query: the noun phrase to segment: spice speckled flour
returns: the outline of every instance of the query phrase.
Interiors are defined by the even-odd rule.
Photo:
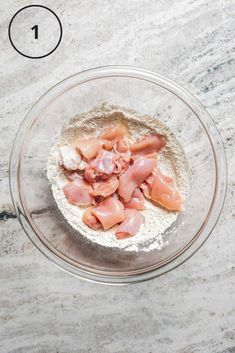
[[[164,238],[164,232],[177,220],[178,212],[168,211],[158,206],[147,200],[145,202],[145,208],[142,212],[145,219],[138,234],[132,237],[121,240],[117,240],[114,234],[115,232],[114,228],[106,231],[102,230],[92,230],[82,222],[82,216],[84,208],[73,205],[69,203],[64,195],[62,188],[67,182],[63,169],[59,164],[58,145],[65,144],[73,144],[78,138],[98,135],[103,128],[111,124],[120,122],[126,125],[128,131],[130,140],[133,142],[148,134],[159,133],[163,135],[167,138],[167,145],[159,154],[159,165],[162,172],[173,178],[181,193],[186,198],[189,191],[189,169],[187,159],[181,145],[180,145],[171,131],[163,123],[156,119],[149,116],[139,114],[135,111],[105,104],[103,104],[86,113],[82,113],[71,119],[68,124],[64,126],[49,154],[47,166],[47,176],[50,182],[54,198],[60,210],[65,218],[72,227],[89,240],[102,246],[118,248],[128,251],[149,251],[155,249],[160,249],[165,245]]]

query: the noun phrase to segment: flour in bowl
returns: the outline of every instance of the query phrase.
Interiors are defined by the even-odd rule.
[[[178,187],[182,195],[186,198],[189,191],[189,169],[186,156],[181,146],[171,131],[160,121],[147,115],[141,115],[134,111],[124,108],[104,104],[86,113],[82,113],[71,119],[68,123],[62,130],[49,154],[47,166],[47,176],[50,182],[54,198],[61,212],[70,225],[81,234],[89,240],[102,246],[122,249],[126,251],[149,251],[155,249],[160,249],[165,245],[164,234],[173,224],[176,220],[179,213],[174,211],[168,211],[147,200],[145,202],[145,208],[142,212],[145,220],[140,230],[135,236],[120,240],[116,239],[113,228],[105,231],[100,229],[96,230],[90,228],[81,220],[85,208],[70,204],[64,194],[62,188],[68,181],[62,168],[59,163],[58,145],[67,144],[74,144],[77,139],[83,137],[98,136],[102,129],[116,123],[125,125],[129,134],[129,138],[133,143],[146,135],[158,133],[166,137],[167,141],[166,147],[159,154],[159,164],[161,171],[172,178]]]

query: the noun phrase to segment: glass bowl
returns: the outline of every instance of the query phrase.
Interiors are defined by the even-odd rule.
[[[177,84],[158,74],[138,68],[126,66],[107,66],[90,69],[74,75],[57,84],[41,97],[26,116],[19,130],[14,143],[10,160],[10,186],[12,198],[17,215],[24,230],[35,245],[45,256],[65,270],[82,278],[104,283],[121,284],[143,281],[160,275],[176,267],[190,257],[206,240],[216,224],[222,208],[226,192],[227,174],[225,153],[220,136],[210,116],[197,99]],[[57,133],[69,119],[81,112],[85,112],[104,102],[133,109],[161,120],[170,128],[183,147],[189,162],[191,177],[191,191],[186,203],[186,210],[180,215],[179,219],[164,236],[167,244],[163,249],[146,252],[127,252],[95,245],[87,240],[80,234],[72,229],[59,211],[53,198],[49,183],[46,176],[46,166],[48,154]]]

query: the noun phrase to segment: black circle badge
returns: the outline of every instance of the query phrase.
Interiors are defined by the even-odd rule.
[[[28,58],[35,59],[43,58],[54,52],[60,44],[62,37],[62,26],[59,18],[52,10],[47,7],[40,5],[30,5],[22,8],[15,13],[9,24],[8,33],[11,44],[18,53]]]

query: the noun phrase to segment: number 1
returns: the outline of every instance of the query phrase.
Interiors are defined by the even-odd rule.
[[[35,36],[35,39],[38,39],[38,25],[36,25],[34,26],[30,29],[35,31],[35,35],[34,33]]]

